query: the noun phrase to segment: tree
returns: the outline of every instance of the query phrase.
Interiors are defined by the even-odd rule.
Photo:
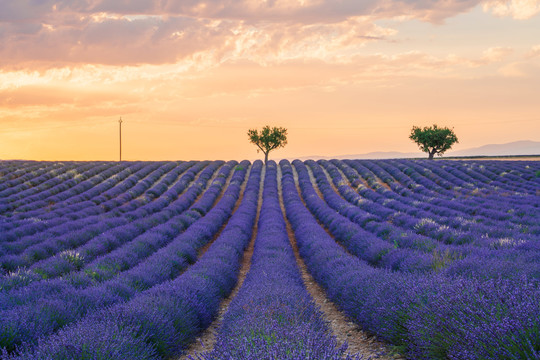
[[[419,148],[423,151],[428,153],[430,161],[432,160],[435,154],[441,156],[447,150],[449,150],[454,143],[458,143],[458,139],[453,130],[445,127],[443,128],[438,128],[436,124],[431,127],[420,128],[413,125],[409,138],[418,144]]]
[[[248,130],[248,136],[251,143],[255,144],[259,148],[257,151],[261,150],[265,155],[265,165],[268,160],[268,155],[270,151],[280,147],[284,147],[287,143],[287,129],[280,127],[275,127],[271,128],[268,126],[264,126],[260,133],[256,129],[252,129]]]

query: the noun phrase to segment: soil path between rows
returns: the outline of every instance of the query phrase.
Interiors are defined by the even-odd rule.
[[[186,349],[184,354],[178,360],[188,360],[190,356],[194,359],[197,354],[210,351],[213,349],[216,342],[218,332],[224,315],[228,309],[230,302],[234,299],[241,287],[251,266],[251,261],[253,254],[255,241],[258,229],[258,222],[260,214],[260,210],[262,205],[262,193],[265,175],[265,168],[263,167],[261,174],[261,180],[259,190],[259,195],[257,213],[251,238],[248,246],[242,257],[237,283],[229,296],[221,302],[219,311],[217,317],[207,329]],[[244,183],[247,183],[248,179],[247,177]]]
[[[348,347],[348,353],[353,354],[359,353],[363,355],[363,359],[370,359],[389,360],[404,359],[399,355],[391,355],[391,348],[386,344],[378,340],[364,331],[356,324],[347,317],[344,313],[340,311],[336,305],[328,299],[324,290],[312,277],[299,253],[294,232],[290,223],[285,217],[289,238],[291,243],[302,278],[306,288],[321,311],[324,319],[328,323],[340,346],[347,341]],[[281,170],[278,166],[278,187],[280,203],[284,216],[285,212],[283,201],[281,183]],[[296,183],[298,187],[298,180],[296,172],[293,167],[293,172]]]
[[[200,258],[208,249],[221,234],[229,222],[231,218],[234,213],[239,207],[243,199],[243,195],[250,175],[251,174],[252,166],[250,166],[246,173],[240,189],[239,196],[229,217],[221,227],[214,235],[211,241],[198,250],[198,258]],[[222,198],[225,194],[231,181],[233,175],[235,171],[234,168],[229,175],[223,187],[221,192],[218,197],[215,201],[213,206],[215,206]]]

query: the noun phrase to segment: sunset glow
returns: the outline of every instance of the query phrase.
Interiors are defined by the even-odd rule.
[[[122,116],[123,154],[124,160],[251,159],[261,157],[247,138],[247,130],[268,125],[288,128],[288,146],[271,154],[273,159],[321,155],[328,156],[383,151],[417,152],[417,146],[407,138],[412,126],[437,125],[453,127],[460,140],[454,150],[521,140],[540,140],[540,0],[395,1],[385,0],[256,0],[120,1],[110,0],[38,1],[0,1],[0,158],[44,160],[116,160],[118,156],[118,119]]]

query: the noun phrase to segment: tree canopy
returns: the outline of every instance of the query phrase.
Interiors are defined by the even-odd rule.
[[[268,126],[264,126],[260,132],[256,129],[248,129],[248,135],[250,142],[254,144],[258,147],[257,151],[261,150],[265,155],[265,165],[268,160],[268,156],[269,152],[280,147],[284,147],[287,143],[287,129],[280,127],[275,127],[271,128]]]
[[[458,139],[453,130],[446,127],[440,129],[436,124],[431,127],[427,127],[421,128],[413,125],[409,138],[418,144],[419,148],[423,151],[428,153],[430,161],[432,160],[435,154],[441,157],[443,153],[451,148],[453,144],[458,142]]]

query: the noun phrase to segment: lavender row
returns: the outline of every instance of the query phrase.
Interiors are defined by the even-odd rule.
[[[129,184],[127,180],[134,172],[137,173],[144,168],[144,164],[136,163],[128,167],[125,167],[119,172],[110,177],[104,179],[104,181],[80,193],[74,194],[71,197],[70,194],[62,194],[62,197],[56,195],[47,200],[53,205],[48,207],[46,214],[40,214],[40,218],[48,218],[62,216],[72,213],[71,218],[76,217],[73,213],[83,208],[88,212],[89,208],[96,207],[100,202],[110,196],[112,197],[120,195],[118,188],[124,188],[125,184]],[[116,192],[111,194],[111,190],[116,190]],[[102,213],[104,209],[100,209]],[[142,174],[146,173],[141,171]]]
[[[501,279],[484,280],[458,277],[443,277],[439,275],[424,275],[409,273],[397,273],[374,268],[343,250],[318,224],[316,220],[303,204],[295,185],[291,166],[286,160],[280,163],[283,170],[282,187],[287,216],[293,227],[301,254],[310,272],[332,300],[352,319],[366,330],[399,347],[412,359],[512,359],[519,358],[538,359],[540,318],[540,289],[537,282],[523,277],[511,280]]]
[[[30,188],[30,187],[40,183],[41,182],[34,180],[36,179],[52,170],[65,166],[61,163],[53,163],[33,162],[25,164],[20,162],[13,162],[8,166],[8,162],[1,162],[2,165],[6,165],[0,172],[0,197],[6,197],[8,196]]]
[[[98,216],[91,216],[91,217],[68,223],[59,228],[65,232],[57,236],[52,232],[46,232],[27,237],[13,243],[4,244],[1,248],[0,264],[2,269],[6,272],[11,272],[30,265],[38,261],[51,256],[64,249],[77,246],[79,243],[84,242],[110,229],[123,225],[127,223],[126,219],[116,218],[103,219]]]
[[[8,277],[0,286],[6,289],[23,286],[30,282],[44,278],[49,279],[82,269],[88,272],[84,267],[103,254],[109,254],[100,261],[113,257],[112,251],[119,250],[113,254],[123,253],[129,257],[130,242],[143,240],[138,246],[142,246],[146,238],[154,236],[149,244],[164,240],[162,236],[155,237],[155,232],[165,233],[171,238],[195,219],[193,216],[187,217],[183,212],[192,206],[195,201],[205,188],[206,184],[220,163],[215,162],[199,175],[199,181],[191,185],[183,195],[163,208],[164,212],[158,212],[162,207],[153,208],[151,212],[146,212],[145,206],[138,209],[141,214],[138,218],[124,225],[106,231],[73,250],[65,251],[48,259],[37,262],[30,267],[30,271],[23,273],[19,272]],[[205,168],[205,164],[199,164],[190,170],[171,189],[179,192],[190,184],[201,167]],[[215,199],[217,191],[221,191],[221,182],[209,188],[200,200],[206,207],[210,206],[207,199]],[[105,278],[99,272],[92,273],[101,280]],[[131,257],[129,261],[134,262],[139,257]],[[226,166],[221,171],[229,171],[230,167]],[[139,256],[143,256],[142,252]]]
[[[474,277],[517,277],[524,274],[534,277],[540,277],[540,249],[538,241],[533,241],[510,244],[500,244],[500,250],[492,246],[484,248],[476,246],[458,245],[446,245],[404,229],[395,228],[392,224],[376,221],[355,207],[343,201],[328,185],[322,188],[329,206],[315,193],[304,163],[295,160],[294,165],[298,172],[300,187],[308,208],[351,253],[368,262],[373,266],[391,269],[395,271],[420,272],[429,272],[433,271],[452,276],[458,274]],[[481,243],[482,238],[476,242]]]
[[[266,170],[262,204],[251,267],[239,292],[230,304],[221,326],[213,351],[205,354],[199,354],[196,358],[206,360],[233,359],[351,359],[345,354],[345,347],[338,348],[336,339],[332,335],[327,323],[322,320],[321,314],[304,286],[291,246],[279,202],[276,174],[276,164],[270,161],[266,166]]]
[[[73,178],[74,172],[79,171],[84,172],[98,165],[93,163],[76,163],[72,164],[56,163],[45,171],[34,172],[32,171],[20,177],[15,177],[12,181],[8,182],[9,186],[6,190],[2,191],[0,194],[5,200],[5,204],[22,199],[27,196],[32,196],[37,194],[65,181]],[[0,209],[2,213],[10,208],[5,206]],[[24,180],[24,182],[19,182],[19,180]],[[12,176],[18,176],[14,174]]]
[[[403,214],[395,212],[395,208],[387,208],[387,201],[384,206],[377,203],[373,203],[362,198],[346,185],[339,185],[338,190],[349,202],[340,197],[331,187],[324,173],[318,165],[311,161],[305,162],[313,172],[317,185],[323,196],[328,206],[320,201],[313,205],[320,211],[330,212],[328,216],[332,216],[332,209],[343,216],[333,215],[342,222],[349,223],[345,218],[361,226],[355,231],[371,238],[375,236],[393,244],[394,248],[404,247],[417,249],[425,252],[429,252],[441,246],[448,250],[454,247],[444,246],[434,239],[414,233],[409,226],[399,227],[394,225],[396,218],[403,219]],[[302,189],[307,188],[312,193],[311,183],[307,180],[308,176],[304,165],[299,162],[293,162],[301,179]],[[328,165],[334,181],[339,181],[339,174],[332,173],[332,168]],[[360,207],[352,205],[361,203]],[[404,206],[399,209],[404,212]],[[339,227],[334,226],[338,232]],[[374,234],[369,236],[366,232]]]
[[[492,180],[477,169],[473,171],[471,167],[472,162],[462,163],[457,163],[453,161],[444,161],[433,166],[429,163],[423,163],[422,165],[428,172],[428,176],[434,181],[439,184],[445,179],[451,186],[457,184],[466,184],[474,190],[481,188],[487,190],[493,190],[498,184],[494,184]],[[504,190],[510,190],[507,186]]]
[[[486,186],[482,184],[475,183],[476,186],[463,194],[454,198],[440,200],[436,198],[429,200],[430,204],[437,203],[445,207],[449,207],[463,211],[466,217],[473,217],[476,221],[480,221],[486,226],[490,225],[493,226],[504,222],[506,227],[514,228],[517,231],[540,234],[540,227],[537,220],[539,213],[540,202],[534,194],[518,192],[515,193],[502,190],[496,187]],[[437,171],[444,177],[451,179],[450,170],[456,162],[446,161],[441,163],[440,167],[444,167],[445,171],[435,165],[421,163],[425,166],[428,166]],[[381,166],[385,166],[386,162],[378,162]],[[531,226],[536,227],[536,230],[530,228]],[[526,181],[532,185],[532,181]]]
[[[460,221],[448,222],[449,219],[459,218],[462,214],[456,211],[432,205],[428,196],[422,191],[422,195],[413,193],[410,189],[416,185],[405,176],[398,178],[403,186],[399,188],[399,184],[384,177],[381,179],[391,187],[392,191],[386,189],[380,184],[375,190],[360,185],[359,174],[343,162],[333,160],[329,162],[320,162],[330,176],[340,195],[350,203],[376,216],[378,220],[391,219],[394,224],[396,219],[406,217],[409,224],[408,228],[422,234],[426,234],[435,239],[449,243],[471,242]],[[428,231],[421,231],[427,221],[432,225]],[[343,172],[347,180],[342,177],[339,170]]]
[[[35,179],[49,172],[53,169],[61,168],[65,164],[59,163],[27,162],[17,161],[5,161],[0,163],[6,165],[0,173],[0,198],[4,198],[12,194],[28,189],[36,184]],[[3,236],[6,232],[28,224],[39,222],[39,219],[14,220],[2,214],[0,217],[0,243],[3,239]],[[51,178],[53,175],[49,175]],[[1,209],[3,205],[0,205]]]
[[[158,163],[150,163],[146,165],[135,163],[129,165],[120,173],[109,179],[100,185],[88,190],[94,193],[94,197],[87,196],[85,193],[69,198],[62,202],[53,204],[46,209],[38,209],[26,213],[24,216],[38,218],[41,220],[56,219],[60,218],[69,220],[73,220],[87,215],[85,214],[102,213],[109,210],[105,203],[115,201],[116,198],[122,196],[136,186],[139,181],[150,178],[155,182],[163,173],[164,164]],[[119,182],[110,189],[104,189],[104,186],[108,185],[111,180],[116,180],[121,174],[127,172],[130,176]],[[148,188],[144,187],[137,191],[141,193]],[[128,201],[134,197],[128,197],[123,201]]]
[[[210,161],[201,161],[192,166],[190,162],[181,166],[188,170],[165,191],[164,187],[168,185],[162,183],[162,181],[158,181],[158,177],[153,174],[139,182],[130,190],[100,205],[107,210],[108,216],[121,216],[133,220],[161,210],[169,203],[175,200],[187,187],[193,180],[195,175],[205,168],[207,165],[212,167],[215,171],[215,166],[220,166],[225,162],[221,161],[208,162]],[[160,174],[159,179],[166,180],[166,176]],[[199,182],[196,179],[195,186]]]
[[[253,164],[241,203],[228,222],[224,229],[200,259],[175,279],[141,292],[129,301],[102,309],[85,317],[81,321],[66,327],[50,337],[43,338],[36,347],[25,347],[20,354],[4,355],[4,359],[42,359],[59,358],[66,359],[97,358],[105,360],[136,359],[168,359],[179,355],[196,336],[209,325],[218,312],[220,301],[232,291],[238,275],[239,265],[242,254],[250,239],[256,215],[262,163],[258,161]],[[233,197],[223,196],[225,202]]]
[[[202,163],[187,172],[178,184],[183,184],[182,187],[192,183],[183,195],[171,203],[162,211],[153,213],[142,211],[140,219],[119,227],[106,231],[78,247],[72,246],[73,250],[61,252],[52,258],[38,262],[28,271],[18,271],[7,276],[0,283],[3,289],[7,290],[20,288],[39,280],[53,278],[75,271],[79,272],[70,276],[68,280],[74,278],[77,283],[89,284],[93,281],[103,281],[113,277],[119,270],[129,268],[158,246],[170,240],[196,220],[209,209],[221,190],[224,183],[223,176],[200,197],[213,174],[223,163],[216,161],[207,166],[201,173],[195,183],[193,180],[200,167],[206,167]],[[220,170],[223,174],[227,174],[236,163],[232,162]],[[184,215],[185,211],[197,205],[201,203],[197,210]],[[135,257],[132,252],[140,248]],[[111,219],[122,219],[120,216]],[[23,290],[23,299],[24,293],[31,290]],[[33,290],[39,295],[39,291]],[[36,284],[38,288],[42,285]]]
[[[525,192],[534,194],[534,189],[529,181],[535,177],[535,173],[526,167],[517,167],[523,163],[508,162],[500,161],[494,166],[475,161],[470,161],[466,163],[447,162],[449,172],[455,171],[457,176],[465,178],[466,177],[473,181],[477,180],[483,182],[488,182],[490,186],[515,192]],[[531,161],[530,165],[535,165]]]
[[[364,188],[358,191],[361,195],[377,202],[385,202],[390,206],[400,206],[396,203],[387,198],[390,198],[402,203],[411,202],[414,206],[435,214],[437,216],[437,222],[463,231],[476,231],[486,234],[491,234],[492,237],[499,237],[510,236],[504,233],[508,228],[508,222],[505,227],[492,228],[493,220],[484,216],[476,215],[473,219],[470,212],[475,210],[464,206],[454,198],[448,199],[435,197],[424,186],[419,184],[421,177],[415,181],[403,182],[403,186],[396,182],[387,182],[390,184],[392,191],[388,191],[381,186],[376,192],[370,191]],[[514,232],[518,232],[523,230],[522,226],[518,224],[513,226],[508,229]],[[349,171],[346,174],[352,182],[354,187],[354,176]],[[347,168],[340,166],[343,171],[347,171]],[[434,217],[433,215],[427,218],[430,219]],[[419,193],[423,194],[420,196],[416,195]],[[346,163],[354,164],[351,161]],[[356,169],[360,168],[356,164]],[[333,163],[339,166],[339,163]]]
[[[214,180],[210,186],[204,193],[194,204],[189,207],[188,211],[172,217],[164,223],[157,226],[137,237],[121,247],[102,256],[89,263],[82,270],[88,276],[95,281],[101,282],[112,278],[121,272],[130,269],[140,261],[159,249],[167,245],[183,231],[188,228],[210,210],[225,186],[228,175],[237,162],[231,160],[221,168],[218,175]],[[199,178],[201,189],[205,189],[207,180]],[[167,212],[162,211],[157,214],[162,216],[166,216]]]
[[[362,211],[350,204],[340,204],[341,198],[334,193],[333,197],[326,196],[326,201],[331,204],[336,201],[335,207],[340,206],[340,214],[318,196],[314,189],[306,167],[302,162],[295,160],[293,163],[298,175],[299,186],[307,207],[316,217],[320,223],[324,225],[338,241],[344,245],[351,253],[375,266],[403,271],[417,271],[428,272],[435,269],[438,265],[435,258],[431,252],[437,248],[433,241],[424,237],[415,236],[409,233],[401,232],[398,238],[384,240],[376,235],[362,228],[359,224],[367,225],[380,224],[376,222],[371,214]],[[459,253],[448,253],[447,258],[459,257],[463,255]],[[330,191],[325,191],[322,186],[324,192],[330,195]],[[355,221],[350,221],[348,217]],[[340,215],[342,213],[348,216]]]
[[[93,188],[93,191],[102,191],[104,186],[108,186],[115,182],[116,185],[94,198],[87,197],[87,200],[83,200],[73,203],[68,203],[69,199],[66,202],[53,204],[44,209],[38,209],[24,213],[24,220],[29,219],[28,223],[18,227],[12,231],[4,234],[4,239],[8,241],[12,241],[21,237],[33,234],[59,225],[59,224],[89,216],[103,213],[106,210],[101,207],[96,209],[96,200],[104,197],[111,198],[122,193],[116,190],[117,195],[113,195],[114,190],[119,188],[126,189],[128,185],[133,186],[135,182],[145,176],[142,174],[148,174],[156,165],[144,166],[143,164],[135,163],[127,167],[115,176],[110,178],[100,185]]]
[[[321,162],[329,173],[341,196],[351,203],[376,216],[378,221],[387,221],[393,224],[386,224],[386,228],[395,225],[408,230],[413,230],[420,235],[426,235],[436,240],[449,244],[461,244],[479,242],[486,244],[496,244],[500,238],[515,237],[522,240],[530,239],[530,235],[502,226],[494,227],[469,221],[465,227],[461,220],[463,214],[456,211],[434,206],[430,200],[424,198],[422,202],[412,201],[410,196],[402,197],[391,191],[385,189],[375,192],[366,188],[360,189],[358,193],[345,184],[335,166],[326,162]]]
[[[76,208],[78,203],[84,202],[82,208],[94,205],[88,201],[90,193],[95,195],[102,191],[106,190],[105,186],[109,185],[111,180],[114,182],[125,169],[125,164],[119,164],[91,177],[86,178],[82,175],[75,175],[74,179],[51,188],[45,192],[39,193],[40,197],[35,201],[27,204],[19,208],[12,216],[14,219],[31,217],[40,218],[46,218],[50,216],[70,214],[70,211],[79,211],[82,207]],[[73,187],[70,182],[76,183]],[[74,213],[71,217],[76,218]]]
[[[22,270],[10,273],[1,279],[0,288],[7,289],[20,286],[42,278],[57,275],[71,269],[81,267],[85,262],[89,261],[103,253],[108,252],[150,229],[168,220],[171,216],[179,214],[190,206],[204,189],[199,182],[189,188],[182,196],[173,202],[168,204],[167,210],[162,213],[149,211],[154,204],[148,204],[141,209],[137,209],[131,213],[133,218],[129,218],[130,222],[107,231],[103,231],[97,236],[91,239],[87,239],[84,231],[77,229],[87,223],[98,223],[104,219],[100,216],[94,216],[76,221],[67,222],[49,230],[27,238],[22,238],[21,242],[38,243],[25,249],[25,254],[17,256],[8,256],[2,257],[1,265],[3,269],[13,269],[25,265],[29,260],[28,256],[34,253],[38,256],[43,256],[43,260],[36,262],[38,272]],[[49,261],[45,260],[47,256],[43,249],[51,248],[52,244],[63,239],[68,243],[72,243],[73,247],[83,239],[89,240],[88,245],[84,245],[80,250],[86,257],[73,256],[71,252],[63,253]],[[175,194],[182,192],[194,179],[199,170],[205,167],[208,163],[200,162],[186,173],[169,191]],[[201,173],[200,178],[208,180],[216,169],[222,163],[216,162],[205,172]],[[118,221],[126,220],[124,218],[111,216],[110,219]],[[45,273],[39,274],[39,267]],[[57,249],[55,253],[59,253],[61,249]]]
[[[156,212],[169,204],[165,199],[160,200],[143,206],[144,202],[140,201],[129,213],[122,217],[110,212],[107,217],[99,216],[88,212],[85,217],[72,221],[62,223],[57,226],[36,234],[23,237],[14,242],[1,244],[0,251],[0,261],[4,269],[12,271],[19,267],[28,266],[37,261],[42,260],[58,252],[62,249],[53,245],[65,243],[71,244],[71,248],[79,246],[99,234],[105,233],[111,227],[103,226],[100,230],[100,225],[112,222],[118,227]],[[196,166],[176,183],[170,191],[178,194],[183,191],[192,180],[200,167]],[[130,227],[137,227],[137,223],[132,223]],[[146,185],[140,189],[147,189]],[[205,167],[202,162],[200,166]],[[207,176],[212,176],[209,172]],[[144,231],[144,227],[140,230]]]
[[[422,217],[436,218],[439,222],[446,218],[458,218],[464,214],[444,207],[433,205],[433,194],[424,187],[416,183],[406,176],[399,178],[400,182],[396,182],[386,176],[381,179],[391,188],[391,192],[376,182],[372,183],[370,188],[361,185],[360,179],[373,176],[367,169],[359,166],[353,167],[344,162],[332,160],[331,164],[324,162],[320,162],[329,172],[333,180],[341,195],[348,201],[359,206],[363,209],[371,212],[372,207],[375,207],[376,211],[381,213],[380,219],[394,215],[396,211],[407,212],[415,216]],[[344,174],[354,190],[345,184],[336,168],[339,168]],[[461,223],[450,223],[449,226],[459,230]],[[402,206],[412,202],[413,209],[407,210]]]
[[[15,195],[20,198],[5,205],[2,209],[4,213],[9,212],[23,213],[32,210],[45,207],[49,205],[48,198],[54,195],[58,195],[66,193],[71,194],[75,194],[91,187],[120,171],[122,165],[111,163],[106,163],[95,166],[79,174],[76,169],[59,173],[60,175],[52,178],[36,187],[40,191],[33,195],[28,195],[24,192]],[[90,167],[93,163],[81,166],[84,168]]]
[[[465,208],[470,206],[475,213],[479,210],[485,210],[477,214],[508,221],[519,223],[524,219],[514,217],[514,214],[506,212],[511,208],[509,204],[522,204],[524,199],[530,197],[531,193],[518,191],[518,192],[506,190],[495,185],[491,179],[484,177],[479,171],[464,173],[461,169],[468,167],[470,163],[465,163],[453,161],[444,161],[437,164],[433,164],[425,162],[412,162],[410,165],[426,178],[428,178],[436,185],[440,186],[441,183],[446,181],[449,185],[447,187],[453,189],[456,183],[459,182],[468,184],[470,188],[461,195],[459,204]],[[506,200],[504,203],[492,202],[493,193],[498,200],[503,193]],[[472,178],[467,174],[475,174],[476,178]]]
[[[37,284],[30,290],[13,292],[6,296],[6,301],[16,302],[18,306],[1,312],[2,321],[0,335],[10,335],[1,345],[10,350],[23,343],[30,344],[35,343],[40,336],[47,335],[93,311],[130,299],[139,292],[175,277],[197,258],[197,250],[211,240],[214,235],[228,218],[238,198],[241,184],[245,177],[245,169],[236,172],[231,186],[227,189],[227,193],[216,206],[212,207],[225,182],[226,177],[218,177],[204,195],[213,193],[217,196],[203,196],[197,205],[192,206],[189,211],[178,218],[177,228],[184,226],[187,230],[179,235],[171,229],[161,228],[172,232],[165,234],[155,231],[144,239],[138,238],[128,244],[130,248],[118,253],[112,253],[96,265],[91,264],[83,271],[69,278],[74,282],[60,281]],[[97,286],[92,280],[104,282]],[[235,166],[235,162],[230,162],[229,167]],[[201,218],[207,211],[209,215]],[[50,315],[52,308],[55,315]],[[143,258],[147,259],[138,263]]]
[[[32,161],[0,161],[0,193],[1,195],[5,189],[13,187],[30,179],[35,176],[31,173],[41,174],[49,170],[38,162]],[[61,166],[57,163],[52,163],[48,166]]]
[[[468,205],[472,207],[472,211],[477,211],[479,206],[490,211],[482,213],[492,218],[507,219],[513,222],[520,223],[526,220],[522,217],[527,214],[522,212],[521,216],[516,217],[514,213],[508,212],[512,205],[524,206],[523,202],[530,198],[531,193],[527,191],[524,192],[519,189],[512,191],[505,190],[496,185],[490,178],[483,176],[480,168],[472,170],[470,162],[443,161],[436,164],[425,162],[419,162],[417,165],[418,172],[422,171],[438,185],[444,182],[448,183],[447,187],[455,189],[456,185],[469,185],[468,191],[463,194],[464,196],[460,198],[460,204],[464,206]],[[520,178],[520,182],[524,182],[524,186],[532,186],[531,182]],[[505,198],[504,204],[499,202],[501,194],[504,194]],[[372,166],[384,165],[384,162],[375,163],[371,162]]]
[[[109,179],[103,183],[82,194],[77,195],[59,203],[56,203],[45,209],[38,209],[25,213],[25,217],[29,217],[40,220],[36,225],[44,223],[50,223],[51,220],[61,220],[64,222],[75,220],[92,215],[105,214],[110,210],[108,203],[118,203],[118,198],[123,198],[125,203],[134,197],[130,191],[130,197],[126,197],[125,194],[137,185],[138,182],[150,177],[157,179],[155,173],[161,170],[159,163],[150,163],[139,168],[139,164],[135,163],[128,166],[120,173]],[[130,176],[119,182],[111,188],[105,190],[111,180],[115,181],[119,178],[121,173],[128,173]],[[21,234],[30,235],[32,229],[24,228],[26,229],[18,229],[17,233]],[[95,196],[93,197],[88,196],[88,192],[93,192]],[[43,226],[39,230],[47,229],[47,227]],[[147,190],[144,187],[141,192]],[[187,168],[189,164],[184,164]]]
[[[393,240],[396,247],[401,246],[403,242],[411,244],[416,243],[421,244],[417,247],[429,252],[439,245],[439,240],[448,243],[467,243],[473,241],[470,234],[445,227],[444,231],[440,232],[441,226],[419,233],[418,229],[423,223],[426,218],[432,218],[430,213],[408,205],[369,191],[360,191],[364,198],[346,185],[336,167],[332,164],[325,162],[321,162],[328,172],[339,193],[343,198],[337,195],[328,182],[324,173],[318,165],[312,162],[306,162],[311,169],[316,179],[317,185],[328,204],[339,213],[360,225],[366,230],[382,238]],[[371,200],[366,199],[368,196]],[[416,233],[411,230],[415,229]]]
[[[505,161],[498,163],[494,162],[486,164],[486,168],[492,172],[491,168],[503,166],[506,168],[510,167],[518,169],[521,174],[521,177],[526,180],[535,182],[540,185],[540,180],[538,174],[538,165],[537,161],[531,161],[522,161],[517,164],[512,161]],[[492,171],[498,173],[498,171]]]
[[[423,202],[429,201],[430,204],[434,203],[438,205],[441,202],[445,202],[444,206],[462,213],[462,216],[470,216],[475,207],[472,208],[461,203],[453,201],[453,199],[468,195],[474,188],[470,183],[470,189],[452,185],[445,179],[432,179],[432,172],[417,164],[417,162],[411,160],[407,162],[407,174],[413,181],[412,190],[416,191],[418,187],[422,189],[424,196],[429,194],[430,200],[424,199]],[[368,173],[375,177],[372,171],[366,167],[369,162],[359,161],[346,161],[346,163],[364,176]],[[498,217],[503,217],[508,216],[505,214],[489,214]],[[488,220],[489,222],[490,217],[486,217],[482,213],[482,220]],[[391,188],[399,187],[400,183],[395,183]],[[393,183],[387,180],[386,185]]]
[[[418,196],[418,189],[422,187],[414,182],[404,173],[410,173],[411,168],[405,167],[409,163],[403,163],[396,161],[384,161],[375,163],[369,168],[379,168],[378,175],[383,172],[382,176],[385,176],[386,182],[394,192],[408,198],[409,202],[413,198],[421,202],[426,202],[433,206],[433,202],[438,201],[440,196],[424,187],[423,188],[423,196]],[[471,183],[466,182],[454,175],[445,161],[439,170],[444,169],[444,173],[448,179],[452,179],[454,193],[460,201],[459,205],[464,205],[463,200],[473,195],[485,197],[488,192],[492,191],[490,186],[483,186],[480,188]],[[458,210],[452,210],[452,216],[469,216],[475,205],[471,208],[464,207]],[[440,207],[437,211],[444,211],[445,207]],[[453,197],[442,201],[452,201]],[[482,221],[490,220],[483,217]],[[448,205],[457,205],[451,203]],[[410,190],[414,188],[414,192]],[[428,164],[423,165],[428,166]]]
[[[162,197],[153,201],[139,201],[139,194],[143,194],[144,190],[148,189],[147,185],[140,187],[136,185],[128,196],[118,200],[126,206],[131,203],[137,203],[137,205],[124,212],[110,211],[107,216],[130,220],[128,224],[103,233],[75,250],[84,263],[88,262],[102,254],[113,250],[127,241],[131,240],[149,230],[167,222],[174,223],[174,217],[180,214],[191,206],[205,189],[207,183],[223,162],[213,162],[209,166],[207,162],[200,162],[189,168],[174,185],[170,187]],[[52,258],[50,263],[39,262],[34,265],[34,269],[44,271],[47,276],[54,276],[63,273],[57,269],[74,268],[72,262],[65,259]],[[156,180],[159,174],[152,179],[147,177],[144,182],[150,185]],[[231,166],[227,166],[221,171],[229,171]],[[136,196],[138,198],[126,201]],[[82,265],[80,260],[76,265]],[[162,185],[158,182],[156,186]],[[190,164],[185,164],[188,168]]]

